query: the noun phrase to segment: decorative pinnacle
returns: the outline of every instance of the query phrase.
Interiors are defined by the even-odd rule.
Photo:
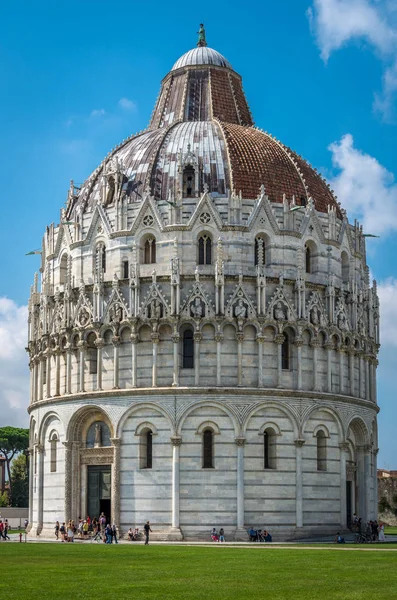
[[[197,32],[199,37],[198,38],[197,46],[200,47],[206,47],[207,45],[205,31],[204,25],[201,22],[200,27],[198,32]]]

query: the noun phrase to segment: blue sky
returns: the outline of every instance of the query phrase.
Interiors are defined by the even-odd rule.
[[[0,46],[0,158],[1,188],[0,248],[3,258],[0,286],[0,339],[6,342],[0,350],[0,385],[0,406],[10,422],[25,424],[26,358],[23,354],[24,339],[18,328],[23,326],[26,300],[39,257],[25,257],[26,252],[40,246],[45,225],[59,221],[59,212],[64,203],[70,179],[82,182],[115,144],[135,132],[146,127],[158,93],[160,82],[180,55],[195,45],[199,22],[205,22],[208,44],[224,54],[243,78],[245,91],[257,126],[271,132],[321,170],[330,181],[351,219],[358,216],[367,231],[381,235],[378,240],[368,240],[368,262],[380,286],[384,337],[378,373],[379,389],[381,446],[379,465],[397,469],[394,436],[397,411],[394,398],[397,342],[397,187],[393,179],[396,173],[397,109],[397,10],[390,0],[292,0],[237,3],[233,1],[201,2],[198,9],[178,0],[171,4],[91,1],[22,1],[2,6]],[[14,387],[10,382],[10,371],[21,381]]]

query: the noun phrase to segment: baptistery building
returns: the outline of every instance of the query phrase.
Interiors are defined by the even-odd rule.
[[[29,300],[30,413],[30,533],[37,536],[53,529],[54,521],[104,514],[123,532],[150,519],[155,536],[163,540],[207,536],[213,526],[224,528],[229,539],[246,539],[248,526],[269,528],[278,540],[345,529],[354,512],[366,520],[377,516],[376,484],[377,424],[376,372],[379,343],[379,306],[375,281],[371,286],[366,258],[365,235],[357,222],[351,222],[324,178],[297,153],[254,124],[240,76],[220,53],[208,47],[201,27],[198,45],[179,58],[164,79],[147,129],[129,137],[114,148],[81,186],[72,182],[58,225],[47,226],[42,243],[40,277],[36,276]]]

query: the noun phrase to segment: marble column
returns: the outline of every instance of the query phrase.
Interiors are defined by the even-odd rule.
[[[72,356],[72,350],[70,346],[69,345],[66,349],[66,392],[67,394],[71,394],[71,378]],[[66,515],[65,518],[66,520]]]
[[[37,364],[38,369],[37,388],[37,399],[42,401],[43,397],[43,364],[42,355],[39,355],[38,360],[38,366]]]
[[[102,382],[103,354],[104,340],[101,338],[97,338],[95,341],[95,345],[97,349],[97,370],[96,389],[98,390],[102,390]]]
[[[303,491],[302,468],[302,448],[305,442],[305,439],[298,439],[294,441],[296,449],[296,527],[299,528],[303,527]]]
[[[66,524],[70,518],[71,520],[72,510],[72,441],[66,441],[62,443],[65,447],[65,499],[64,518]]]
[[[284,335],[276,335],[274,339],[274,343],[276,343],[277,351],[277,387],[279,388],[283,388],[282,381],[282,345],[284,341]]]
[[[76,520],[81,513],[80,479],[80,441],[73,441],[72,444],[71,469],[72,485],[71,508],[72,515],[72,519]]]
[[[52,394],[51,393],[51,351],[48,349],[46,353],[46,398],[50,398]]]
[[[196,332],[195,334],[194,332],[194,358],[195,380],[195,386],[199,386],[200,380],[200,342],[202,338],[202,336],[200,333]]]
[[[297,349],[297,388],[298,390],[302,390],[303,386],[302,385],[302,352],[303,340],[301,339],[296,339],[294,343]]]
[[[346,464],[347,454],[349,450],[349,446],[346,441],[339,443],[340,455],[340,524],[342,529],[345,529],[347,526],[347,514],[346,483],[347,479],[346,474]]]
[[[157,376],[158,372],[157,363],[159,338],[159,334],[155,333],[151,333],[152,345],[152,387],[157,387]]]
[[[172,529],[179,530],[180,528],[180,447],[183,439],[179,436],[172,436],[170,439],[173,447],[172,466]]]
[[[115,336],[112,338],[113,348],[113,389],[119,389],[119,375],[120,369],[119,360],[120,338],[119,336]]]
[[[34,448],[30,447],[28,450],[29,454],[29,509],[28,518],[29,522],[28,529],[30,531],[32,527],[33,519],[33,495],[34,473]]]
[[[120,526],[120,466],[121,444],[121,438],[111,438],[111,442],[113,446],[113,459],[112,470],[111,493],[111,513],[112,523],[115,523],[117,528],[121,527]]]
[[[132,386],[133,388],[137,387],[137,350],[138,336],[135,334],[131,334],[131,358],[132,362],[131,366],[132,370]]]
[[[237,531],[245,531],[244,524],[245,517],[244,498],[244,447],[246,439],[243,437],[236,437],[235,441],[237,448]]]
[[[362,353],[360,353],[358,358],[359,362],[359,397],[361,398],[365,398],[365,376],[364,365],[364,361]]]
[[[365,360],[365,398],[370,401],[370,389],[369,382],[370,384],[369,373],[369,361],[367,355],[364,360]]]
[[[263,354],[265,338],[262,336],[257,336],[258,352],[258,387],[264,387],[264,383]]]
[[[172,386],[174,387],[178,387],[179,385],[179,352],[180,336],[178,335],[174,335],[172,336],[173,346],[173,381]]]
[[[328,342],[325,344],[325,348],[327,353],[327,391],[328,393],[332,393],[332,354],[334,347],[333,343],[332,342]]]
[[[61,367],[61,349],[58,347],[55,352],[55,396],[59,396],[60,394],[60,389]]]
[[[312,363],[313,371],[313,387],[314,391],[318,391],[319,389],[318,372],[317,364],[318,366],[318,354],[319,342],[316,340],[312,340],[311,345],[313,349],[313,359]]]
[[[363,478],[365,501],[365,511],[363,514],[366,522],[373,517],[371,509],[371,492],[372,484],[371,461],[371,456],[372,448],[370,445],[366,445],[363,447],[364,457],[364,480]]]
[[[244,335],[241,331],[236,334],[237,344],[237,356],[238,360],[237,371],[237,385],[242,387],[243,383],[243,367],[242,363],[243,351],[243,345]]]
[[[36,444],[36,450],[38,454],[38,498],[37,521],[37,535],[39,535],[43,528],[43,511],[44,489],[44,447],[40,444]]]
[[[217,357],[217,386],[221,386],[222,366],[222,347],[223,337],[221,334],[217,334],[215,337],[216,342],[217,346],[216,345]]]
[[[349,353],[349,377],[350,389],[349,391],[351,396],[354,396],[355,385],[354,384],[354,363],[355,355],[354,351],[351,350]]]
[[[339,348],[339,393],[342,394],[344,393],[344,387],[345,389],[344,382],[344,358],[345,354],[342,348]]]
[[[373,467],[374,471],[373,475],[374,479],[374,498],[373,503],[374,501],[373,510],[373,519],[376,520],[378,519],[378,491],[377,468],[377,457],[379,450],[380,449],[377,448],[373,449]]]
[[[86,344],[83,340],[78,343],[79,353],[79,392],[84,392],[85,390],[85,381],[84,383],[85,377],[85,356]]]

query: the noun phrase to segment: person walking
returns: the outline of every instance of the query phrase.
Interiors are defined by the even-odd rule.
[[[145,536],[145,545],[148,545],[149,543],[149,533],[152,532],[149,521],[148,520],[144,526]]]
[[[115,523],[113,523],[111,529],[112,533],[112,537],[114,540],[116,544],[118,544],[117,535],[117,528]]]
[[[10,537],[8,535],[8,530],[9,528],[8,521],[9,520],[5,519],[4,526],[3,537],[4,535],[4,540],[10,540]]]

